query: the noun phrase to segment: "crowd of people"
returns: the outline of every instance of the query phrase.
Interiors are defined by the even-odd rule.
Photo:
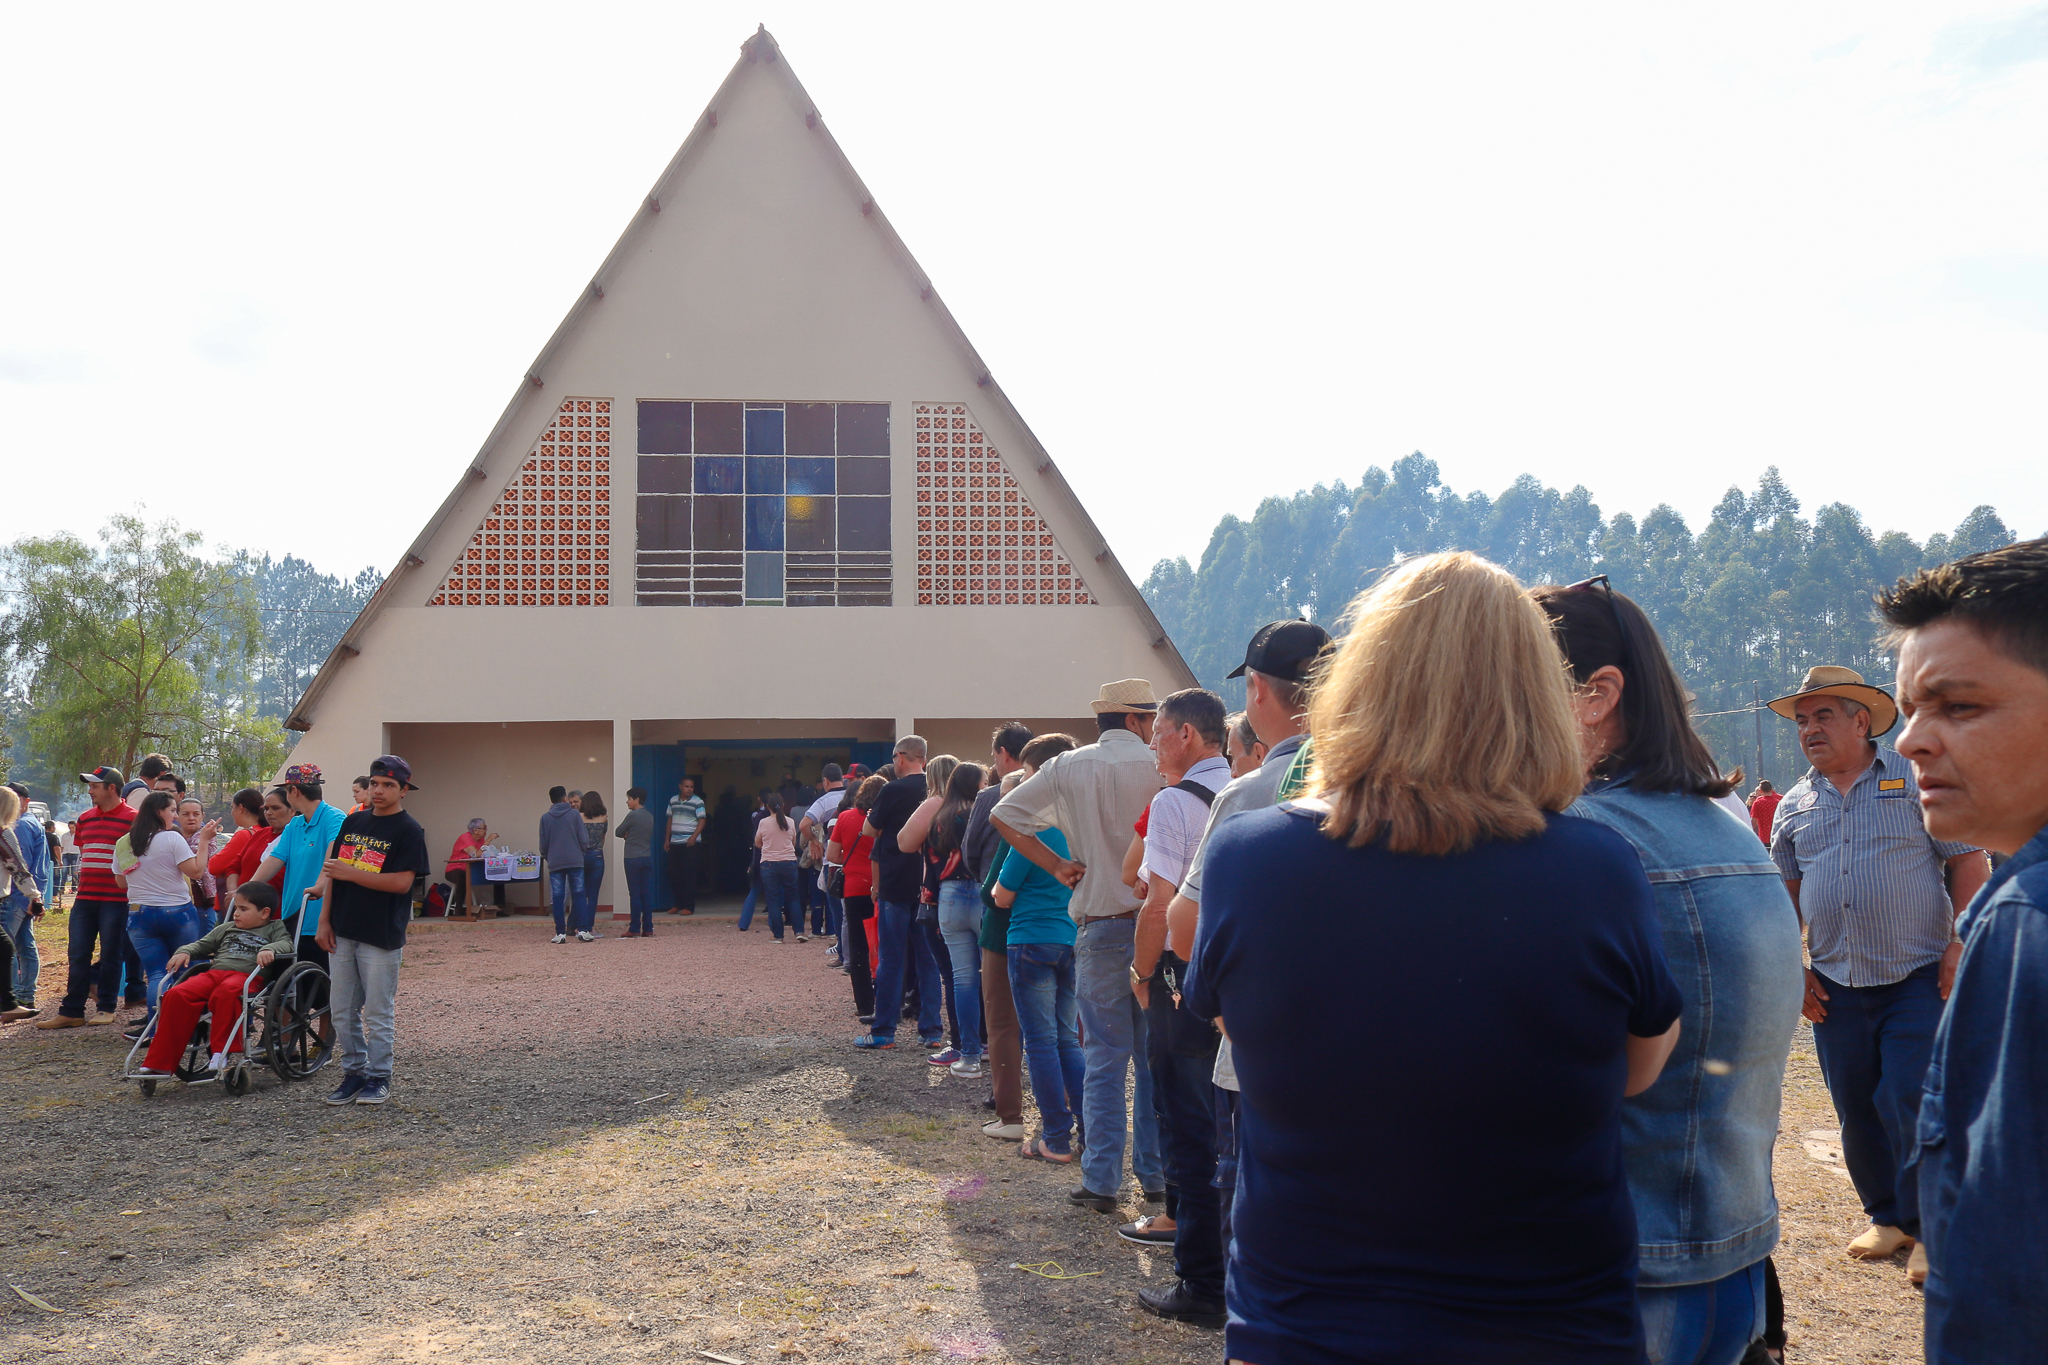
[[[867,1051],[891,1050],[908,1020],[933,1063],[991,1082],[989,1134],[1031,1159],[1075,1167],[1072,1204],[1112,1214],[1130,1178],[1154,1212],[1117,1228],[1124,1239],[1172,1250],[1173,1278],[1137,1294],[1147,1312],[1225,1331],[1228,1357],[1242,1362],[1647,1360],[1717,1365],[1785,1358],[1784,1308],[1770,1256],[1780,1236],[1771,1165],[1788,1053],[1803,1013],[1841,1124],[1845,1165],[1870,1223],[1842,1251],[1876,1261],[1910,1250],[1902,1273],[1925,1288],[1930,1361],[2048,1360],[2042,1274],[2023,1243],[2048,1167],[2048,542],[2029,542],[1922,573],[1881,598],[1901,663],[1898,700],[1846,668],[1819,666],[1770,707],[1794,725],[1811,769],[1782,794],[1763,782],[1745,804],[1691,726],[1688,695],[1646,614],[1604,579],[1525,589],[1497,567],[1463,553],[1409,560],[1351,605],[1341,643],[1306,621],[1271,622],[1247,643],[1243,713],[1201,688],[1157,698],[1142,679],[1104,685],[1092,741],[999,728],[985,765],[938,754],[908,735],[877,773],[829,771],[826,796],[798,819],[763,801],[762,862],[788,865],[810,835]],[[779,870],[761,881],[778,937],[791,878]]]
[[[778,943],[828,937],[828,962],[848,975],[861,1052],[890,1052],[909,1021],[931,1065],[988,1086],[986,1135],[1072,1173],[1069,1204],[1114,1215],[1132,1179],[1148,1212],[1116,1231],[1171,1255],[1173,1276],[1136,1294],[1148,1313],[1224,1332],[1228,1358],[1243,1362],[1742,1362],[1784,1358],[1772,1165],[1787,1058],[1803,1014],[1841,1127],[1844,1163],[1870,1225],[1842,1249],[1924,1284],[1930,1362],[2048,1360],[2048,1296],[2027,1236],[2048,1193],[2048,540],[1973,555],[1902,581],[1878,605],[1900,662],[1896,695],[1825,664],[1769,706],[1794,726],[1810,769],[1781,794],[1762,782],[1745,805],[1691,725],[1688,694],[1648,617],[1604,578],[1531,588],[1469,553],[1406,560],[1350,605],[1341,641],[1305,620],[1268,623],[1246,643],[1242,712],[1200,687],[1159,698],[1141,678],[1101,686],[1092,737],[997,728],[985,763],[941,754],[907,734],[877,771],[826,765],[816,792],[759,794],[741,933],[761,910]],[[343,1080],[327,1102],[380,1104],[391,1092],[394,998],[415,883],[430,867],[403,758],[377,758],[347,813],[325,802],[319,769],[295,764],[273,790],[236,793],[229,839],[154,754],[133,783],[107,766],[81,774],[90,803],[70,832],[79,855],[65,998],[37,1028],[77,1028],[129,1001],[181,1022],[278,959],[319,961],[331,974]],[[601,795],[555,787],[539,826],[559,942],[592,939],[607,834],[624,842],[631,938],[654,934],[649,880],[658,842],[686,914],[707,814],[687,775],[659,821],[636,786],[615,829]],[[16,788],[0,792],[0,873],[8,887],[0,1020],[35,1017],[32,922],[52,899],[53,847]],[[443,866],[473,915],[484,914],[473,870],[490,834],[477,820]],[[166,993],[165,975],[204,953],[215,970]]]

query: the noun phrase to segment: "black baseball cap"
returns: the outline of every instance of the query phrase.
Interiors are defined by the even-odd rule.
[[[1325,630],[1309,621],[1297,619],[1271,622],[1259,628],[1248,645],[1244,663],[1227,676],[1233,679],[1243,676],[1248,669],[1279,679],[1299,682],[1306,681],[1314,662],[1330,646],[1331,638]]]
[[[411,780],[412,774],[408,763],[403,759],[395,755],[384,755],[373,760],[369,766],[368,775],[389,777],[407,789],[418,790]]]
[[[100,783],[122,785],[125,779],[120,770],[109,766],[103,766],[79,774],[81,780],[90,783]]]

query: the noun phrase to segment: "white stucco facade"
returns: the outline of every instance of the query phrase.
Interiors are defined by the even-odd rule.
[[[1161,696],[1195,681],[1047,455],[1010,405],[855,175],[766,33],[757,34],[608,260],[545,349],[469,470],[450,460],[457,487],[300,702],[290,723],[306,731],[294,757],[317,762],[338,783],[393,748],[412,760],[421,789],[410,802],[438,857],[473,814],[528,845],[549,784],[602,790],[618,814],[638,747],[716,743],[798,754],[797,740],[879,744],[913,729],[968,758],[985,759],[991,726],[1014,717],[1082,732],[1098,685],[1122,677],[1147,677]],[[641,401],[888,405],[888,606],[641,606],[636,591],[637,404]],[[457,605],[450,578],[570,397],[610,407],[609,482],[594,504],[610,550],[581,605]],[[930,591],[931,520],[916,413],[938,407],[965,412],[1027,514],[1041,521],[1077,588],[1073,605],[1005,600],[992,564],[985,595],[978,564],[972,603]],[[615,839],[603,901],[625,904]]]

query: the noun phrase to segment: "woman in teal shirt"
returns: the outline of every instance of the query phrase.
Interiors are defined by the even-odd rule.
[[[1024,1141],[1022,1154],[1061,1163],[1073,1162],[1072,1137],[1082,1094],[1084,1063],[1078,1035],[1074,947],[1077,933],[1069,913],[1070,889],[1006,845],[992,896],[998,906],[1009,909],[1008,960],[1011,984],[1023,1038],[1027,1069],[1041,1119],[1041,1136]],[[1047,828],[1039,836],[1061,860],[1070,856],[1067,840],[1058,828]]]

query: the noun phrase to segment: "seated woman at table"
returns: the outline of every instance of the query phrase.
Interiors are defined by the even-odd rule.
[[[454,916],[458,899],[466,901],[466,917],[473,920],[482,918],[478,895],[482,888],[481,858],[491,836],[485,820],[479,817],[469,821],[466,831],[455,842],[444,873],[455,889],[449,905],[449,915]],[[503,882],[490,882],[494,906],[499,915],[504,915],[505,887]],[[470,879],[473,862],[479,884],[472,885]]]

